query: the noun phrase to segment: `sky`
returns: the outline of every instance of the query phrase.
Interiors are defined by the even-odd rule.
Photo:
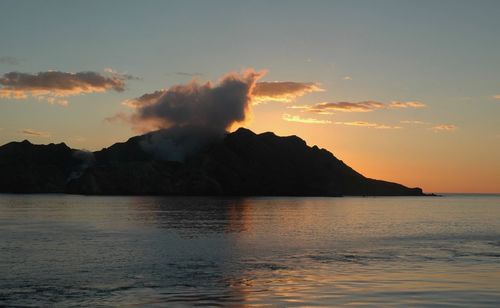
[[[244,126],[258,133],[272,131],[279,135],[298,135],[309,144],[325,148],[359,172],[368,177],[398,182],[411,187],[421,187],[427,192],[500,193],[500,1],[404,1],[148,1],[4,1],[0,1],[0,144],[27,139],[35,143],[65,143],[74,148],[97,150],[141,133],[140,129],[130,123],[130,118],[143,111],[133,103],[144,103],[143,94],[165,93],[177,85],[203,84],[209,80],[214,88],[221,84],[228,73],[243,75],[250,71],[256,74],[249,113],[245,121],[231,127]]]

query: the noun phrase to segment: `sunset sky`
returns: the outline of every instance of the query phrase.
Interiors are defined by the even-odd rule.
[[[139,97],[196,80],[202,84],[208,80],[215,84],[230,72],[243,73],[253,70],[258,74],[252,94],[253,102],[248,119],[242,125],[256,132],[272,131],[279,135],[298,135],[312,145],[323,147],[365,176],[397,182],[429,192],[467,192],[500,193],[500,1],[403,1],[366,1],[1,1],[0,7],[0,144],[27,139],[35,143],[64,142],[74,148],[96,150],[140,133],[136,127],[118,119],[135,113],[134,103],[145,101]]]

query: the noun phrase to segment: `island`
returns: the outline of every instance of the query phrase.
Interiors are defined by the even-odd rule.
[[[305,141],[296,136],[281,137],[269,132],[257,134],[245,128],[241,128],[205,145],[181,159],[171,160],[162,158],[144,147],[145,142],[155,137],[154,133],[137,136],[98,151],[90,152],[73,149],[64,144],[35,145],[26,140],[21,142],[10,142],[0,147],[0,193],[60,193],[94,195],[194,195],[229,196],[425,196],[421,188],[410,188],[396,183],[367,178],[351,168],[327,150],[308,146]]]

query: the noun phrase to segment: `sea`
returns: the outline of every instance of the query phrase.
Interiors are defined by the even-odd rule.
[[[269,307],[500,307],[500,195],[444,195],[440,197],[350,197],[334,198],[260,197],[238,198],[204,197],[158,197],[50,195],[18,195],[2,194],[0,198],[0,306],[7,307]]]

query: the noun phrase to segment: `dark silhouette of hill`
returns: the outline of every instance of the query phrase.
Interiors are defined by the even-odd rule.
[[[381,196],[418,196],[423,194],[421,188],[409,188],[399,184],[367,178],[352,169],[325,149],[307,146],[305,141],[296,136],[280,137],[272,133],[256,134],[249,130],[241,128],[236,131],[228,134],[220,141],[209,143],[181,162],[161,160],[151,153],[144,151],[143,142],[154,137],[155,132],[133,138],[92,153],[71,149],[64,144],[34,145],[27,141],[9,143],[0,147],[0,192],[27,193],[63,193],[117,195],[265,195],[320,196],[362,195]]]
[[[67,181],[68,175],[74,166],[80,162],[73,155],[73,150],[68,147],[64,144],[35,145],[26,140],[21,142],[11,142],[0,147],[0,192],[29,193],[63,192]]]

